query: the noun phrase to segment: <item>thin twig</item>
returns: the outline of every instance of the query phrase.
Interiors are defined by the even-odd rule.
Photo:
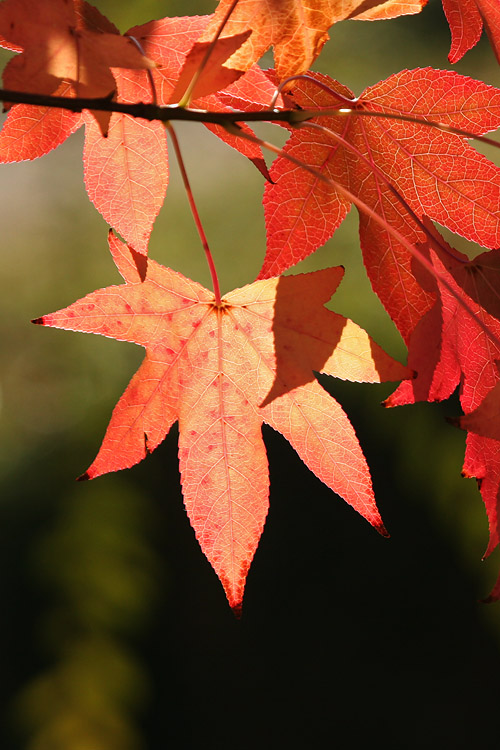
[[[313,77],[306,74],[298,74],[289,77],[280,82],[270,104],[270,108],[274,108],[279,95],[288,84],[296,80],[305,80],[315,85],[338,100],[345,106],[351,108],[359,100],[356,98],[347,98],[323,82]]]
[[[202,60],[179,103],[179,106],[184,107],[188,107],[191,101],[194,89],[210,58],[217,42],[222,32],[229,20],[239,1],[240,0],[233,0],[233,1],[216,32],[214,37],[206,51]]]
[[[220,287],[213,257],[211,253],[206,235],[198,212],[180,148],[176,133],[172,125],[169,122],[166,127],[172,141],[190,206],[194,220],[202,245],[204,249],[212,280],[216,305],[221,306],[221,298]]]
[[[283,109],[262,109],[251,111],[214,112],[171,105],[161,106],[141,102],[133,104],[117,102],[108,97],[89,98],[81,97],[74,98],[37,94],[4,89],[0,89],[0,100],[12,104],[18,103],[51,108],[61,108],[76,112],[88,110],[115,112],[141,118],[150,121],[189,121],[220,125],[224,128],[227,124],[243,122],[269,122],[284,123],[294,127],[306,121],[322,117],[337,117],[341,116],[370,117],[403,121],[425,126],[484,143],[500,149],[500,142],[491,138],[435,121],[403,114],[373,111],[354,107],[346,107],[311,110]]]

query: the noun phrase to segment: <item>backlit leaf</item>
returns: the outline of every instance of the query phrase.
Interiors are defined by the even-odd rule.
[[[261,535],[268,509],[268,467],[261,431],[263,421],[283,434],[314,473],[384,534],[384,530],[375,502],[368,468],[352,426],[339,404],[320,387],[313,370],[355,381],[377,382],[405,378],[409,371],[386,354],[362,329],[351,321],[323,308],[342,278],[343,268],[333,268],[306,275],[261,280],[225,295],[221,305],[216,305],[213,293],[181,275],[150,260],[144,275],[145,259],[111,236],[109,245],[116,264],[126,283],[94,292],[65,309],[34,321],[38,324],[95,333],[139,344],[147,349],[145,359],[116,406],[100,451],[85,475],[85,479],[132,466],[157,447],[175,421],[179,421],[179,456],[184,498],[189,517],[202,548],[222,581],[231,606],[240,607],[247,572]]]

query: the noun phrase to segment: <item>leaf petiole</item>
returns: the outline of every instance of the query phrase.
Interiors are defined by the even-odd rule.
[[[167,122],[165,125],[171,139],[176,155],[179,167],[186,192],[193,217],[206,257],[209,269],[211,275],[216,305],[221,307],[221,298],[220,287],[214,261],[209,247],[207,238],[196,205],[180,148],[179,142],[172,124]]]
[[[337,92],[331,87],[324,83],[306,74],[300,74],[296,75],[290,76],[282,81],[278,86],[270,104],[270,108],[273,109],[279,96],[287,85],[293,81],[298,80],[305,80],[310,82],[331,95],[339,101],[349,107],[354,106],[358,100],[357,98],[350,99]]]
[[[233,1],[221,23],[202,60],[196,72],[190,82],[182,98],[178,104],[179,107],[184,108],[189,107],[194,89],[207,64],[217,42],[222,32],[229,20],[239,0],[233,0]]]

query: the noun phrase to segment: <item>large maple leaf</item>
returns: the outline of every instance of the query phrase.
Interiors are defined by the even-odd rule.
[[[135,465],[159,445],[174,422],[179,420],[179,453],[183,492],[188,514],[202,548],[222,582],[232,608],[240,606],[246,574],[262,532],[268,508],[268,466],[260,429],[263,421],[282,433],[316,475],[349,503],[381,532],[385,533],[374,500],[368,468],[352,426],[339,404],[323,390],[313,375],[314,370],[354,381],[377,382],[408,377],[408,370],[386,354],[363,330],[351,321],[323,308],[342,278],[343,268],[333,268],[311,274],[261,280],[225,295],[221,304],[216,305],[213,293],[185,277],[150,260],[143,282],[145,259],[110,234],[110,250],[126,284],[96,291],[65,309],[33,321],[42,325],[95,333],[140,344],[146,348],[146,357],[116,406],[99,453],[83,478],[89,478]]]
[[[226,64],[245,71],[259,60],[269,47],[273,46],[277,73],[280,79],[306,72],[317,57],[328,38],[327,30],[336,22],[346,19],[373,20],[393,18],[401,15],[419,13],[428,0],[311,0],[239,0],[222,32],[222,36],[238,34],[251,29],[252,34],[242,47],[230,57]],[[210,41],[219,29],[234,0],[221,0],[215,12],[213,19],[201,37],[203,41]]]
[[[443,7],[449,24],[452,37],[452,42],[449,55],[450,62],[454,63],[461,59],[465,53],[477,44],[482,33],[483,27],[485,27],[497,59],[500,63],[500,3],[496,0],[443,0]]]
[[[14,104],[0,134],[0,163],[38,158],[57,146],[82,125],[86,125],[83,161],[86,188],[90,198],[105,220],[140,252],[145,253],[154,222],[163,203],[168,183],[167,141],[164,125],[158,122],[150,122],[116,113],[107,118],[107,137],[103,137],[100,127],[91,113],[77,114],[56,109]],[[185,62],[198,37],[209,21],[209,17],[162,18],[131,29],[126,35],[135,38],[146,54],[144,59],[156,61],[152,71],[154,91],[146,71],[112,67],[112,81],[119,100],[126,103],[153,102],[156,93],[158,105],[170,104],[181,76],[186,79]],[[192,106],[220,111],[227,110],[229,106],[211,90],[235,80],[237,74],[230,70],[220,76],[209,66],[207,75],[203,76],[193,94],[201,93]],[[235,95],[247,99],[256,95],[256,102],[269,103],[273,94],[273,85],[259,68],[254,68],[227,90]],[[222,127],[210,125],[209,129],[252,161],[267,176],[267,170],[259,146],[227,133]],[[104,37],[119,34],[110,22],[85,3],[81,6],[93,20],[95,29]],[[52,94],[75,96],[77,92],[71,80],[63,80]],[[221,40],[222,48],[229,43]]]
[[[363,116],[348,114],[314,118],[312,122],[328,128],[330,132],[306,126],[293,132],[285,147],[285,153],[318,170],[323,176],[346,188],[410,243],[425,241],[425,234],[397,195],[402,196],[411,210],[419,219],[425,215],[468,239],[490,248],[500,245],[500,169],[468,145],[466,138],[421,124],[397,119],[398,115],[421,118],[480,134],[500,126],[500,90],[458,74],[428,68],[401,72],[367,89],[351,106],[363,111]],[[275,160],[270,171],[273,184],[266,185],[264,200],[268,240],[266,256],[260,276],[264,277],[277,274],[304,258],[331,237],[349,210],[350,200],[332,184],[327,184],[281,155]],[[365,264],[373,287],[406,340],[423,314],[432,304],[432,298],[413,277],[411,252],[382,225],[360,209],[360,234]],[[339,106],[336,98],[310,81],[300,81],[292,92],[297,105],[306,110]],[[351,91],[324,75],[313,72],[314,80],[331,88],[345,99],[353,99]],[[372,111],[391,115],[390,120],[368,116]]]
[[[426,244],[422,249],[433,265],[436,277],[421,269],[416,269],[416,277],[436,299],[434,305],[419,321],[410,337],[408,365],[416,371],[416,376],[411,382],[405,381],[386,401],[387,406],[398,406],[423,401],[440,401],[447,398],[460,384],[460,401],[466,416],[458,420],[458,424],[469,431],[462,475],[477,478],[489,519],[490,539],[486,554],[490,553],[499,542],[500,476],[500,435],[494,424],[498,415],[500,340],[500,251],[496,249],[480,254],[470,262],[467,257],[453,249],[433,229],[433,233],[439,240],[439,244]],[[500,577],[490,597],[500,599]]]

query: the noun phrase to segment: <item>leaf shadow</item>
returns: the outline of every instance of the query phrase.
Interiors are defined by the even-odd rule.
[[[347,323],[347,319],[328,310],[323,306],[329,300],[340,282],[344,272],[342,266],[308,274],[281,276],[277,283],[272,326],[275,356],[275,376],[272,386],[260,406],[264,407],[280,396],[315,380],[315,372],[323,372],[326,363],[333,354],[341,339],[343,331]]]

